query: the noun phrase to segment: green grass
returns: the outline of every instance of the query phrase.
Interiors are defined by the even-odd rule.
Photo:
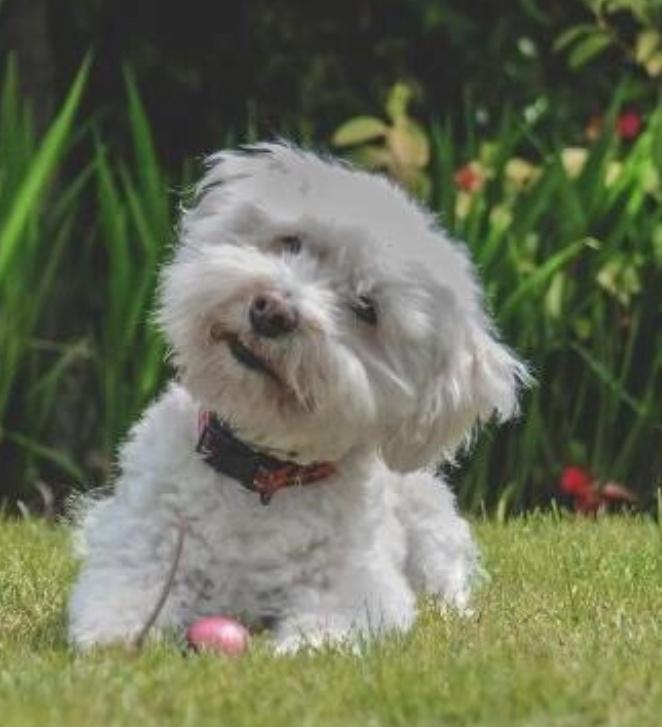
[[[74,574],[67,529],[36,522],[0,522],[0,711],[4,727],[35,725],[263,725],[439,725],[444,724],[523,725],[658,725],[662,707],[662,529],[650,518],[617,518],[595,521],[535,515],[501,524],[482,521],[475,526],[492,579],[478,594],[476,615],[466,620],[425,608],[412,636],[368,647],[361,658],[331,652],[276,659],[262,641],[243,659],[182,656],[174,647],[152,646],[137,656],[114,650],[76,658],[66,648],[62,615],[68,586]]]

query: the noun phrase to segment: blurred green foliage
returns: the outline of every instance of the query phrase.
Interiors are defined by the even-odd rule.
[[[218,148],[228,132],[264,137],[280,134],[306,139],[326,139],[344,120],[359,115],[380,115],[392,85],[402,80],[416,90],[413,118],[451,117],[457,126],[469,109],[477,115],[478,127],[489,133],[496,129],[504,103],[534,115],[544,108],[551,129],[555,120],[579,134],[588,116],[601,111],[610,99],[616,77],[628,76],[628,103],[650,105],[655,93],[650,79],[636,58],[612,43],[578,74],[553,44],[561,35],[580,26],[594,30],[599,18],[606,17],[610,31],[631,43],[643,27],[643,8],[658,8],[660,0],[575,0],[550,4],[540,0],[339,0],[327,5],[299,0],[252,0],[210,3],[193,0],[185,8],[156,0],[29,0],[7,0],[0,10],[0,54],[9,50],[16,52],[27,92],[40,110],[49,83],[52,97],[62,97],[83,55],[92,47],[97,57],[84,102],[85,112],[105,118],[107,137],[130,148],[131,141],[123,126],[125,97],[122,69],[126,63],[133,68],[149,117],[158,120],[154,130],[157,147],[170,170],[177,173],[181,159]]]
[[[430,179],[425,170],[430,160],[430,144],[427,134],[420,124],[408,115],[408,106],[413,94],[412,89],[404,83],[396,83],[390,91],[385,107],[388,123],[379,118],[371,116],[357,116],[343,123],[333,134],[332,143],[335,147],[341,148],[350,147],[350,156],[353,161],[373,171],[384,171],[399,182],[412,193],[424,200],[429,198],[431,187]]]
[[[581,464],[601,480],[619,479],[638,492],[642,506],[650,504],[662,470],[660,302],[662,259],[662,133],[659,80],[653,64],[659,47],[657,1],[544,3],[540,0],[486,3],[475,0],[344,1],[325,9],[296,0],[254,0],[225,7],[224,23],[216,22],[218,8],[192,2],[185,14],[165,4],[70,0],[34,0],[25,18],[17,0],[0,4],[0,51],[17,51],[5,59],[0,111],[0,499],[34,498],[37,484],[45,480],[57,495],[104,481],[112,468],[113,449],[167,374],[162,343],[151,323],[156,272],[173,240],[178,197],[194,177],[192,155],[280,133],[306,145],[332,145],[365,166],[382,170],[429,202],[453,235],[468,242],[486,284],[489,300],[507,341],[531,362],[540,384],[526,396],[522,421],[485,434],[457,477],[462,503],[472,508],[522,508],[550,500],[559,471],[566,464]],[[50,59],[52,109],[39,94],[39,63],[21,44],[26,26],[40,18],[44,48],[36,57]],[[613,41],[596,51],[576,50],[607,23]],[[89,46],[95,49],[94,63],[79,64]]]
[[[569,66],[573,69],[579,69],[597,58],[609,49],[616,50],[628,61],[639,65],[652,80],[662,76],[662,0],[584,0],[585,4],[593,15],[592,22],[584,22],[565,29],[557,38],[554,46],[556,50],[567,50]]]

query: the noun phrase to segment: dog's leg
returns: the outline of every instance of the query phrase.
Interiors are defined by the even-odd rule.
[[[97,646],[119,643],[129,645],[135,642],[148,620],[154,605],[159,597],[159,584],[140,584],[145,575],[137,571],[133,573],[138,583],[128,583],[123,576],[130,576],[132,572],[124,572],[121,580],[111,571],[88,569],[83,572],[72,593],[69,612],[68,638],[71,645],[80,650],[84,650]],[[149,634],[150,638],[161,635],[164,628],[167,624],[167,611],[164,611],[154,625]]]
[[[95,504],[87,517],[81,535],[84,540],[87,556],[71,595],[69,610],[68,634],[70,643],[79,649],[114,643],[132,644],[154,618],[154,624],[149,630],[149,637],[158,636],[166,629],[177,625],[176,602],[168,596],[157,614],[155,609],[164,591],[178,543],[176,527],[166,528],[160,537],[155,532],[145,533],[137,522],[131,530],[132,513],[126,513],[126,518],[120,518],[119,505],[111,500]]]
[[[478,553],[467,522],[458,514],[452,493],[444,482],[424,472],[416,472],[402,478],[398,484],[396,512],[406,531],[407,543],[406,576],[415,591],[440,597],[445,602],[463,611],[467,611],[472,587],[481,570],[478,561]]]
[[[415,617],[415,597],[404,577],[394,568],[388,566],[378,571],[367,572],[354,569],[348,573],[324,597],[318,592],[295,599],[295,606],[291,615],[278,624],[275,630],[275,645],[277,653],[289,653],[308,648],[333,647],[355,651],[364,643],[375,637],[396,632],[406,632],[411,628]]]

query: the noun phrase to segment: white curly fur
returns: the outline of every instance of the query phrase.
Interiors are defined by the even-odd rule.
[[[144,414],[120,452],[121,473],[112,496],[89,507],[81,531],[83,565],[69,604],[69,637],[79,647],[133,639],[156,603],[171,561],[180,520],[189,525],[174,585],[153,632],[182,631],[198,617],[219,613],[236,616],[250,626],[269,625],[280,652],[323,643],[349,643],[383,631],[409,629],[415,616],[415,593],[434,594],[455,607],[466,608],[478,566],[476,546],[446,484],[424,469],[464,444],[477,423],[515,414],[518,384],[526,379],[526,368],[494,337],[466,251],[436,226],[431,216],[388,180],[283,144],[261,144],[243,152],[223,152],[211,157],[194,206],[183,214],[180,246],[162,275],[159,320],[169,340],[179,378]],[[332,460],[338,472],[324,482],[278,491],[267,507],[234,480],[213,471],[195,451],[199,410],[214,410],[227,419],[245,442],[303,463]],[[299,326],[290,334],[267,339],[252,331],[248,314],[252,299],[266,292],[285,296],[300,314]],[[270,365],[278,380],[238,363],[226,343],[233,335]],[[358,318],[352,308],[359,295],[374,299],[378,317],[376,326]],[[286,235],[300,238],[300,252],[284,244]]]

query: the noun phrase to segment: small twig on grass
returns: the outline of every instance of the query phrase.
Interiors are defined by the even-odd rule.
[[[161,592],[157,601],[152,611],[149,615],[141,629],[134,639],[131,644],[132,649],[137,650],[141,649],[150,631],[162,610],[174,584],[174,580],[181,558],[186,533],[188,528],[186,521],[180,519],[177,524],[178,535],[169,570]]]

